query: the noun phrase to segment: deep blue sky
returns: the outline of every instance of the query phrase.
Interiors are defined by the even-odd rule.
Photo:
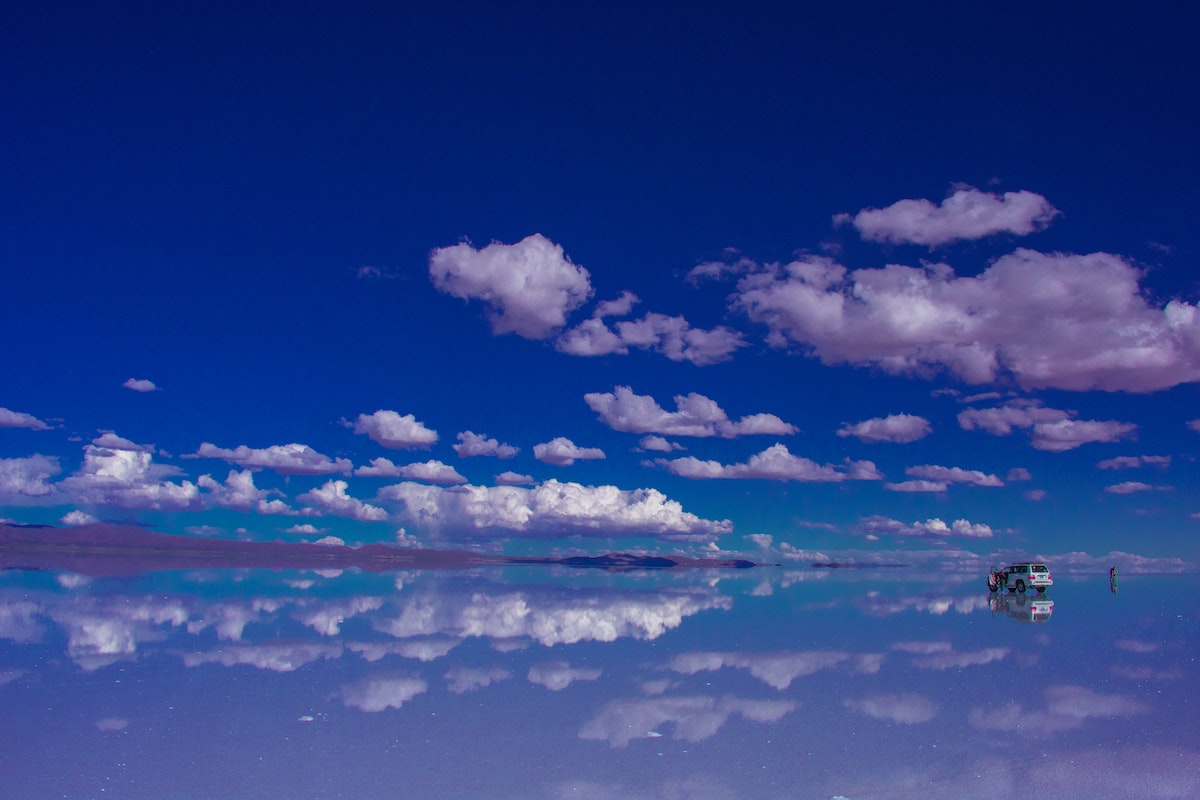
[[[1200,320],[1196,319],[1197,65],[1188,10],[1143,8],[1124,12],[872,4],[814,9],[772,4],[515,6],[355,4],[136,4],[11,6],[0,13],[0,251],[5,302],[0,329],[0,519],[138,519],[165,530],[290,537],[421,542],[555,541],[583,530],[716,544],[730,550],[788,546],[821,551],[946,547],[994,551],[1200,557],[1197,465]],[[564,337],[626,291],[641,301],[594,323],[616,332],[621,321],[721,331],[742,345],[689,360],[660,339],[595,356],[564,353]],[[703,394],[731,420],[773,414],[767,432],[688,437],[644,417],[623,431],[584,400],[619,388],[674,413],[676,395]],[[814,291],[860,308],[837,327],[795,302],[798,260],[855,269]],[[544,238],[537,273],[576,284],[576,300],[511,292],[515,247],[534,233]],[[448,465],[475,489],[472,507],[447,482],[354,475],[374,459]],[[381,409],[438,433],[434,444],[387,447],[354,423]],[[939,298],[925,315],[909,295],[863,294],[891,263]],[[268,448],[295,442],[329,458],[329,472],[283,475]],[[520,449],[513,458],[462,457],[451,448],[466,430]],[[564,464],[533,449],[561,437],[606,456]],[[865,442],[850,426],[901,414],[890,437],[912,441]],[[989,375],[969,375],[959,356],[974,343],[998,362]],[[792,457],[772,472],[741,464],[779,443]],[[748,300],[755,286],[791,315],[791,328]],[[739,265],[716,280],[687,279],[696,266]],[[954,312],[989,317],[985,331],[956,327]],[[496,475],[508,470],[532,481],[498,493]],[[901,219],[901,200],[925,201],[926,216]],[[686,450],[652,451],[641,440],[654,433]],[[943,200],[974,201],[977,227]],[[980,429],[1000,419],[1021,420],[1006,436]],[[488,309],[509,315],[516,333],[490,323]],[[971,408],[985,420],[967,431],[959,414]],[[287,513],[259,513],[259,501],[287,503]],[[1019,247],[1031,254],[998,278]],[[130,379],[151,381],[153,392],[124,388]],[[661,492],[639,507],[637,489]]]

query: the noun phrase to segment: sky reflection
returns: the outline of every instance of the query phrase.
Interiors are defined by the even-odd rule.
[[[384,574],[248,571],[158,573],[129,581],[11,570],[0,577],[0,696],[6,709],[2,796],[234,797],[392,797],[400,785],[410,797],[685,798],[992,797],[998,781],[1035,780],[1048,797],[1190,797],[1200,790],[1200,753],[1191,745],[1191,721],[1178,712],[1195,704],[1196,586],[1191,576],[1133,576],[1113,596],[1104,576],[1059,581],[1044,597],[1002,596],[1010,608],[1053,599],[1053,615],[1036,624],[996,607],[979,581],[938,586],[896,573],[804,573],[772,568],[731,575],[712,571],[587,576],[577,587],[552,570]]]

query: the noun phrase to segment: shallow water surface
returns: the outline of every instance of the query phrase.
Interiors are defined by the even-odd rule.
[[[1018,784],[1045,798],[1183,798],[1200,796],[1200,748],[1196,746],[1198,586],[1195,576],[1123,576],[1116,594],[1105,576],[1060,576],[1046,595],[988,595],[982,575],[943,578],[902,570],[873,572],[782,569],[609,572],[549,567],[398,573],[229,570],[154,573],[120,580],[49,571],[0,573],[0,796],[7,798],[917,798],[995,798]]]

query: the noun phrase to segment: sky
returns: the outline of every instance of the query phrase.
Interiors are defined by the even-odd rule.
[[[1196,257],[1198,67],[1185,10],[980,9],[933,3],[918,10],[868,3],[823,10],[767,4],[541,6],[449,3],[430,8],[391,4],[9,6],[0,12],[0,183],[0,264],[5,301],[0,327],[0,519],[21,523],[130,522],[190,535],[537,552],[621,549],[900,560],[998,554],[1193,565],[1200,559],[1200,315]]]

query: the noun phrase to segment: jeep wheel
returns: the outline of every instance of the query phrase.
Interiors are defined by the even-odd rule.
[[[1044,594],[1046,591],[1046,587],[1042,586],[1040,587],[1036,587],[1037,592],[1040,594]]]
[[[1016,584],[1016,588],[1018,592],[1022,593],[1026,593],[1026,586],[1024,580],[1017,580]]]

